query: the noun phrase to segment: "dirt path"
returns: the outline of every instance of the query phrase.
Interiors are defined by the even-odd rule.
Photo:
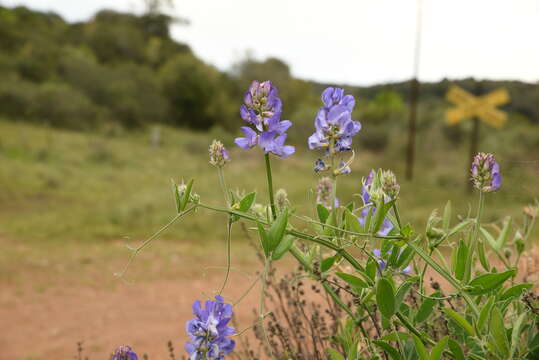
[[[215,272],[208,271],[208,277],[204,276],[206,262],[216,261],[217,256],[206,256],[204,261],[196,257],[184,255],[178,259],[180,271],[163,277],[166,266],[151,270],[149,266],[138,265],[151,274],[147,276],[134,275],[135,282],[130,284],[115,279],[110,271],[104,271],[106,262],[93,264],[90,271],[80,271],[82,281],[75,281],[54,273],[44,275],[40,272],[28,272],[23,265],[17,271],[27,275],[27,281],[12,283],[0,283],[0,360],[52,360],[73,359],[76,354],[77,342],[83,341],[84,353],[91,360],[108,360],[111,351],[119,345],[131,345],[140,354],[147,353],[151,360],[169,359],[166,343],[171,339],[176,349],[176,359],[183,353],[183,345],[187,338],[185,334],[185,322],[192,318],[191,305],[195,299],[204,299],[220,286],[222,279],[222,270]],[[234,271],[224,295],[227,302],[234,302],[252,285],[253,277],[260,264],[251,261],[237,263],[242,272]],[[254,322],[253,310],[258,304],[259,291],[257,286],[235,309],[239,330],[248,327]],[[520,261],[519,266],[525,281],[536,282],[539,275],[539,250],[535,249]],[[293,268],[294,261],[281,261],[278,266],[285,271]],[[124,257],[109,267],[116,269],[125,261]],[[155,265],[161,263],[158,257],[148,262]],[[42,288],[45,280],[54,284]],[[251,273],[251,278],[246,277],[245,272]]]
[[[35,290],[21,294],[19,288],[3,286],[0,295],[0,321],[2,332],[0,339],[0,360],[73,359],[78,341],[84,341],[84,353],[91,360],[107,359],[112,349],[119,345],[128,344],[134,347],[139,354],[147,353],[151,359],[168,359],[167,342],[172,339],[178,355],[183,353],[183,344],[186,339],[184,327],[185,322],[192,317],[191,304],[196,299],[203,299],[205,293],[211,292],[212,288],[208,288],[208,284],[218,284],[219,279],[185,277],[176,281],[155,281],[131,284],[119,283],[111,289],[87,286],[75,287],[56,287],[48,289],[43,294],[35,294]],[[245,327],[251,324],[258,294],[254,291],[237,306],[236,311],[240,327]],[[233,279],[224,294],[229,299],[237,299],[248,287],[250,281]]]

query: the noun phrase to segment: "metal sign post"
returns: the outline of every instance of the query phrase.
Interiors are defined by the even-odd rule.
[[[476,96],[453,84],[446,94],[446,99],[450,102],[456,105],[446,111],[446,120],[449,125],[454,125],[466,119],[473,119],[473,125],[470,142],[470,157],[469,162],[478,153],[479,141],[479,130],[481,121],[495,128],[499,129],[503,127],[507,121],[508,117],[507,113],[495,107],[508,103],[510,99],[508,91],[503,88],[495,90],[485,95],[480,96]],[[469,177],[468,168],[466,169],[466,180]]]

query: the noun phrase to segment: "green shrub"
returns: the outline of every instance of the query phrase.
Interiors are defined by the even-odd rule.
[[[34,97],[31,101],[28,113],[29,117],[35,121],[43,122],[53,126],[75,129],[90,129],[95,127],[102,118],[104,110],[95,104],[82,93],[65,84],[57,83],[45,83],[37,88]]]

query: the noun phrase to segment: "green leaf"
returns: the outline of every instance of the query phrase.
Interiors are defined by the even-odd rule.
[[[442,356],[444,350],[447,344],[449,337],[447,336],[443,338],[432,348],[429,360],[440,360]]]
[[[414,341],[416,351],[419,358],[419,360],[428,360],[428,354],[426,349],[421,339],[414,334],[412,338],[413,338],[413,343]]]
[[[485,238],[492,248],[497,250],[497,245],[496,241],[492,235],[486,230],[482,227],[480,227],[480,231],[484,238]]]
[[[490,328],[490,333],[494,341],[493,341],[500,354],[505,358],[507,358],[509,354],[509,345],[506,330],[504,324],[503,316],[500,311],[497,307],[493,307],[491,315]]]
[[[362,231],[360,224],[357,217],[349,210],[345,208],[344,215],[345,213],[345,218],[346,226],[347,230],[352,231],[357,233],[361,233]]]
[[[337,258],[337,255],[336,255],[324,259],[321,261],[320,270],[322,273],[328,271],[332,267],[335,262]]]
[[[444,308],[443,311],[458,325],[467,332],[470,336],[475,336],[475,331],[471,324],[462,316],[453,310],[449,308]]]
[[[194,179],[191,179],[188,183],[186,187],[185,193],[183,195],[180,200],[180,212],[184,211],[189,201],[192,188],[194,181]]]
[[[514,321],[511,339],[510,356],[512,359],[514,355],[517,348],[520,343],[520,333],[523,321],[528,314],[524,312]]]
[[[317,212],[319,220],[322,224],[325,224],[329,215],[329,211],[326,207],[321,204],[318,204],[317,207]]]
[[[410,336],[411,335],[405,332],[392,332],[390,333],[385,335],[380,338],[381,340],[388,341],[406,341]]]
[[[384,278],[380,278],[378,281],[376,291],[376,296],[377,304],[381,313],[387,318],[391,318],[394,314],[396,310],[396,305],[394,291],[393,286],[388,280]]]
[[[460,223],[455,226],[448,232],[447,237],[449,237],[460,231],[475,221],[475,219],[468,219]]]
[[[414,251],[410,246],[405,246],[401,251],[395,264],[396,269],[397,268],[401,268],[406,266],[409,264],[413,257]]]
[[[512,221],[511,217],[508,217],[504,222],[504,226],[498,237],[496,241],[496,250],[500,250],[504,247],[508,237],[511,227]]]
[[[268,237],[270,242],[269,247],[269,251],[271,252],[275,250],[283,238],[287,226],[288,220],[288,210],[284,208],[284,211],[280,213],[276,220],[272,223],[268,232]]]
[[[181,198],[179,192],[178,185],[173,182],[172,181],[174,195],[177,212],[179,213],[181,212],[180,207],[181,209]]]
[[[242,198],[239,205],[239,211],[243,212],[247,212],[250,209],[254,202],[256,197],[256,192],[251,192]]]
[[[449,229],[452,212],[452,210],[451,201],[448,201],[445,206],[444,210],[443,217],[442,227],[444,232],[447,233]]]
[[[409,223],[402,227],[402,228],[400,231],[402,236],[406,239],[407,239],[411,238],[414,232],[413,227]]]
[[[525,289],[526,290],[532,288],[534,284],[530,283],[523,283],[511,287],[503,292],[499,297],[499,300],[502,301],[510,299],[510,298],[519,297]]]
[[[396,301],[396,308],[399,309],[401,304],[403,301],[405,296],[414,283],[418,281],[419,277],[414,277],[406,280],[401,284],[397,290],[395,297]]]
[[[325,224],[330,226],[324,226],[324,235],[332,236],[335,235],[336,219],[336,209],[335,209],[330,212],[328,217],[326,220]]]
[[[512,269],[501,273],[494,273],[484,274],[479,276],[474,279],[468,284],[471,288],[468,292],[472,295],[479,295],[487,293],[493,290],[502,284],[508,279],[516,274],[516,270]]]
[[[484,245],[482,241],[478,241],[478,246],[477,246],[479,258],[481,264],[486,271],[490,271],[490,265],[488,259],[488,258],[486,255]]]
[[[367,264],[365,269],[367,276],[368,276],[373,280],[375,280],[376,276],[377,273],[379,269],[379,265],[376,261],[371,258],[370,257],[367,261]]]
[[[464,241],[460,239],[459,245],[457,249],[456,257],[455,262],[456,260],[455,271],[455,276],[458,280],[462,280],[464,277],[465,270],[466,264],[466,260],[468,256],[468,248]]]
[[[337,272],[334,274],[349,284],[353,287],[358,288],[367,288],[368,284],[359,278],[353,275],[345,273],[339,272]]]
[[[395,245],[393,245],[390,251],[389,260],[388,258],[387,262],[390,267],[395,267],[395,265],[398,259],[400,252],[401,248],[399,246]]]
[[[465,356],[463,351],[461,347],[457,342],[452,339],[449,339],[448,344],[449,348],[455,359],[456,360],[465,360]]]
[[[330,359],[331,360],[345,360],[344,356],[341,354],[336,350],[332,348],[327,348],[326,351]]]
[[[492,308],[492,307],[494,303],[495,297],[490,297],[487,302],[482,308],[480,312],[479,317],[477,324],[477,327],[480,332],[488,322]]]
[[[528,346],[530,351],[532,351],[539,347],[539,332],[537,332],[528,342]]]
[[[423,298],[423,301],[416,315],[415,319],[416,323],[419,323],[424,321],[429,317],[438,301],[432,298]],[[430,296],[435,297],[439,297],[440,295],[440,291],[436,291]]]
[[[262,247],[266,258],[268,258],[270,254],[270,241],[267,233],[263,226],[258,221],[257,224]]]
[[[381,206],[377,206],[376,212],[374,216],[374,222],[371,231],[372,234],[378,233],[385,219],[387,214],[396,201],[394,200],[388,201],[390,202],[385,203]]]
[[[294,242],[294,236],[289,235],[285,235],[282,240],[274,251],[272,255],[272,260],[277,260],[281,259],[284,255],[284,254],[288,252],[292,246]]]
[[[380,347],[381,348],[389,355],[391,359],[396,360],[402,360],[402,358],[397,350],[388,343],[380,340],[373,340],[373,343]]]

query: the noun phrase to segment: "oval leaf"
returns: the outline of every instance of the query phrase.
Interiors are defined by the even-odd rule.
[[[380,278],[378,281],[376,291],[376,296],[377,304],[381,313],[387,318],[391,318],[394,314],[396,310],[396,305],[394,291],[392,284],[388,280],[384,278]]]
[[[516,271],[513,269],[500,273],[493,273],[485,274],[481,275],[470,281],[469,286],[472,288],[467,291],[473,295],[481,295],[493,290],[505,282],[506,280],[515,275]]]
[[[346,282],[353,287],[360,288],[367,288],[368,284],[364,282],[364,281],[353,275],[345,273],[339,272],[337,272],[334,274]]]

